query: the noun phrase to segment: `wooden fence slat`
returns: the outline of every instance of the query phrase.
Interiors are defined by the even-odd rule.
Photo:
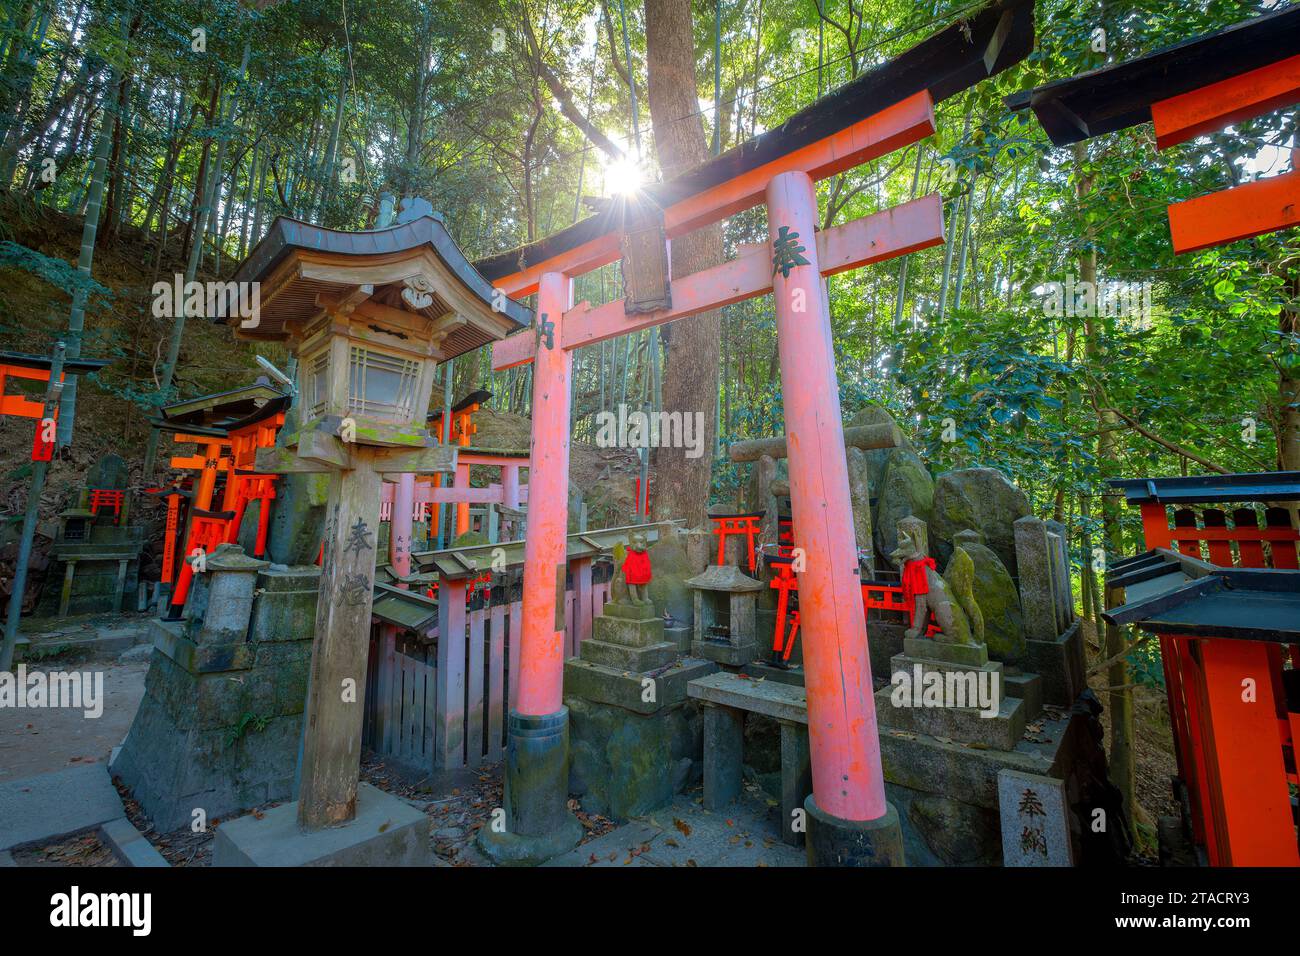
[[[486,614],[485,610],[481,608],[469,613],[466,722],[467,756],[466,766],[476,767],[481,764],[484,751],[483,729],[484,722],[483,716],[485,661],[484,625]]]
[[[488,668],[488,735],[486,759],[489,763],[501,760],[504,723],[504,682],[505,608],[501,604],[490,608]]]
[[[1263,547],[1260,540],[1245,540],[1239,538],[1237,543],[1241,565],[1244,567],[1261,568],[1265,567]],[[1252,508],[1240,508],[1233,511],[1233,520],[1234,530],[1239,533],[1247,531],[1258,533],[1258,513]]]
[[[1180,529],[1198,530],[1196,514],[1192,509],[1185,508],[1174,511],[1174,538],[1177,543],[1178,550],[1185,555],[1201,559],[1201,552],[1200,541],[1195,539],[1200,535],[1194,535],[1186,539],[1180,538],[1178,533]]]
[[[434,727],[436,692],[436,681],[434,669],[425,664],[421,666],[423,696],[422,719],[422,732],[423,744],[421,752],[421,766],[433,768],[434,741],[435,737]]]
[[[1296,545],[1294,541],[1279,541],[1275,540],[1270,543],[1273,560],[1273,568],[1295,570],[1300,568],[1297,557]],[[1292,530],[1289,512],[1282,508],[1268,508],[1265,512],[1265,525],[1271,529],[1283,529]]]
[[[1202,523],[1207,535],[1206,542],[1210,562],[1222,566],[1233,566],[1232,545],[1225,538],[1209,537],[1217,530],[1226,531],[1226,515],[1221,509],[1207,508],[1202,511]]]
[[[509,618],[509,632],[508,709],[513,709],[517,700],[518,692],[520,661],[520,640],[522,624],[522,602],[517,601],[510,605]]]
[[[437,691],[438,710],[436,721],[438,740],[434,764],[441,768],[456,768],[464,766],[465,722],[465,649],[466,615],[465,606],[466,584],[463,580],[448,580],[439,583],[439,637],[437,655],[438,686]]]

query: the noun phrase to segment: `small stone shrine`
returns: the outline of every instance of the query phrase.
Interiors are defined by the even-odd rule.
[[[730,667],[739,667],[749,663],[758,656],[757,629],[757,596],[765,587],[761,582],[749,577],[733,565],[714,565],[684,583],[694,590],[694,637],[692,643],[692,655]]]

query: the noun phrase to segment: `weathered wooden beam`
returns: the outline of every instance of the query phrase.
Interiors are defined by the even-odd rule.
[[[380,474],[409,473],[427,474],[455,472],[459,447],[452,445],[432,445],[424,448],[407,449],[397,448],[385,449],[375,457],[374,469]]]
[[[1171,205],[1168,210],[1173,247],[1176,254],[1185,254],[1278,230],[1300,224],[1300,172],[1294,171]]]
[[[766,185],[774,176],[787,171],[803,171],[818,181],[928,137],[935,132],[933,99],[928,91],[920,91],[840,131],[673,204],[665,210],[665,232],[670,239],[685,235],[709,224],[743,211],[763,202]],[[622,255],[618,230],[613,231],[493,283],[514,299],[537,291],[539,277],[552,270],[576,277],[617,259]]]
[[[888,423],[852,427],[844,429],[845,446],[867,450],[898,447],[902,444],[903,436],[896,425]],[[788,453],[786,436],[737,442],[730,446],[728,452],[731,460],[738,463],[755,461],[765,455],[775,459],[785,459]]]
[[[584,301],[564,314],[563,348],[571,350],[772,292],[772,245],[766,242],[733,260],[673,281],[672,286],[673,307],[648,314],[627,315],[621,299],[595,307]],[[831,275],[938,245],[944,241],[942,207],[939,194],[931,194],[872,215],[817,233],[817,248],[824,275]],[[530,329],[493,344],[493,369],[500,370],[531,362],[536,348],[536,331]]]
[[[1152,104],[1151,113],[1157,137],[1157,147],[1162,150],[1195,137],[1300,102],[1300,54],[1288,58],[1159,102]]]

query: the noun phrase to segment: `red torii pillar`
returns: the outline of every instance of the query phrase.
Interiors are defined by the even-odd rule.
[[[503,828],[483,827],[479,846],[501,862],[537,862],[573,846],[579,832],[566,812],[567,714],[562,703],[564,534],[566,522],[570,350],[775,292],[794,494],[800,501],[794,516],[809,563],[799,585],[810,589],[804,633],[814,794],[805,804],[808,857],[813,864],[902,865],[900,818],[885,800],[852,519],[828,309],[821,278],[943,243],[943,215],[936,193],[818,232],[814,182],[934,133],[933,103],[923,91],[822,140],[684,199],[664,212],[668,239],[767,201],[773,242],[743,248],[737,258],[671,281],[671,305],[650,313],[628,314],[623,300],[569,307],[572,278],[620,257],[619,234],[599,237],[500,280],[502,292],[517,296],[538,291],[537,325],[493,345],[494,370],[535,362],[530,497],[526,548],[520,694],[511,715],[506,780],[508,810]],[[788,261],[794,238],[803,261]]]
[[[530,509],[525,546],[521,644],[518,695],[509,715],[504,798],[505,819],[503,830],[490,825],[480,830],[480,844],[498,863],[539,863],[575,846],[582,837],[582,827],[567,808],[569,757],[568,712],[562,701],[565,627],[563,598],[566,576],[572,356],[562,342],[564,312],[572,305],[572,280],[560,272],[543,273],[538,290],[536,340],[533,376],[529,495]]]
[[[806,262],[774,275],[774,295],[788,450],[789,477],[796,547],[804,549],[807,563],[799,584],[813,792],[806,803],[810,846],[814,845],[812,828],[821,827],[833,836],[835,852],[894,857],[871,862],[902,862],[901,828],[896,810],[886,803],[875,710],[830,320],[815,242],[808,241],[801,256]],[[814,185],[807,173],[795,171],[778,174],[767,186],[769,234],[775,247],[782,240],[779,232],[812,238],[815,234],[818,207]]]

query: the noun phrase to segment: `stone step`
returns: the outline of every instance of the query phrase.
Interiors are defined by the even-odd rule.
[[[1004,668],[1001,662],[990,661],[978,666],[966,665],[924,658],[913,657],[906,654],[893,656],[890,661],[890,676],[901,670],[912,676],[916,665],[921,666],[923,675],[931,672],[964,674],[986,672],[1003,674]]]
[[[979,709],[960,707],[895,706],[893,699],[894,687],[885,687],[875,693],[878,722],[885,728],[949,739],[958,743],[975,744],[1001,751],[1012,751],[1025,733],[1026,708],[1023,700],[1005,695],[1000,696],[997,716],[985,717]]]
[[[662,642],[642,647],[631,647],[599,640],[594,637],[580,643],[580,656],[582,660],[633,673],[639,673],[653,670],[671,663],[679,655],[676,643]]]
[[[926,638],[905,638],[903,642],[903,654],[907,656],[956,664],[978,667],[989,662],[986,644],[966,645]]]
[[[1035,720],[1042,712],[1043,700],[1043,681],[1041,675],[1026,672],[1012,673],[1003,672],[1003,685],[1007,696],[1021,699],[1025,704],[1027,721]]]
[[[642,648],[663,643],[665,639],[662,618],[652,617],[638,620],[603,614],[593,619],[593,638],[603,642],[633,648]]]

